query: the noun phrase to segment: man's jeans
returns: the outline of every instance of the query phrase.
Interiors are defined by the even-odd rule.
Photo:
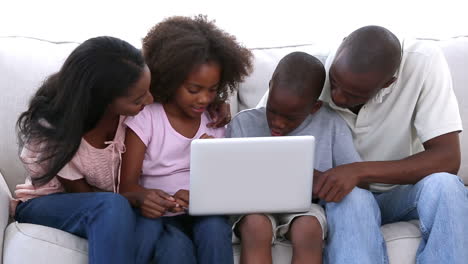
[[[468,262],[468,231],[466,224],[468,217],[468,193],[463,183],[457,176],[446,173],[436,173],[426,177],[416,184],[400,186],[386,193],[374,194],[366,190],[356,188],[339,203],[326,203],[326,210],[329,228],[328,240],[325,255],[326,263],[332,264],[345,263],[373,264],[388,263],[385,243],[379,226],[389,223],[419,219],[422,239],[417,252],[416,263],[448,263],[455,264]]]
[[[89,264],[105,264],[109,263],[118,264],[124,264],[139,263],[146,264],[153,259],[156,245],[162,231],[162,224],[160,219],[150,219],[142,217],[137,211],[132,209],[126,198],[118,194],[102,192],[93,193],[68,193],[54,194],[32,199],[26,202],[20,203],[16,209],[15,218],[18,222],[42,225],[62,230],[88,239]]]
[[[157,248],[156,253],[156,263],[161,264],[171,263],[184,264],[193,264],[197,263],[204,264],[233,264],[232,238],[231,227],[227,217],[221,216],[199,216],[179,215],[175,216],[163,217],[164,231]]]

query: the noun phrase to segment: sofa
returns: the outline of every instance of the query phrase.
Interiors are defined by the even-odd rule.
[[[87,263],[87,240],[59,230],[37,225],[18,223],[9,217],[9,201],[16,184],[24,182],[26,176],[25,171],[18,158],[18,151],[15,127],[15,123],[20,112],[24,111],[31,96],[46,76],[58,70],[66,57],[78,44],[71,42],[55,42],[25,37],[0,37],[0,120],[3,125],[0,134],[0,181],[0,238],[0,251],[3,263],[7,264],[26,263],[48,264],[63,263]],[[255,107],[268,87],[268,81],[278,61],[286,54],[293,51],[303,51],[314,55],[324,62],[333,46],[317,43],[313,44],[278,47],[253,48],[254,60],[254,71],[241,85],[238,92],[232,95],[230,101],[232,114],[247,108]],[[452,75],[455,92],[459,103],[462,120],[468,120],[468,65],[468,37],[459,37],[443,40],[423,40],[437,43],[442,49],[447,59]],[[384,235],[391,264],[408,264],[415,263],[415,256],[421,237],[418,226],[418,220],[384,225],[382,229]],[[290,263],[292,253],[290,243],[277,243],[272,245],[274,264]],[[468,137],[465,141],[461,133],[462,163],[459,175],[468,183],[468,156],[462,154],[468,149]],[[238,264],[240,251],[239,245],[234,245],[234,261]]]

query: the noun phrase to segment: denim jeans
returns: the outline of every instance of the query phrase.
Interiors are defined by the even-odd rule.
[[[155,247],[162,231],[162,223],[160,219],[150,219],[142,217],[138,212],[133,210],[127,200],[119,194],[101,192],[93,193],[67,193],[55,194],[39,197],[19,204],[16,210],[15,218],[18,222],[42,225],[62,230],[84,238],[88,239],[89,264],[102,264],[106,263],[120,264],[139,263],[146,264],[154,258]]]
[[[156,252],[156,263],[161,264],[171,263],[186,264],[198,263],[203,264],[233,264],[233,253],[231,240],[232,238],[231,227],[226,216],[190,216],[185,214],[171,217],[163,217],[164,231]]]
[[[388,192],[377,194],[373,194],[366,190],[356,188],[339,203],[326,203],[326,210],[329,228],[327,246],[325,250],[325,257],[326,263],[352,263],[369,264],[388,263],[385,243],[380,229],[380,225],[401,221],[419,219],[422,239],[417,252],[416,263],[466,263],[468,259],[468,230],[465,225],[468,218],[468,193],[463,183],[457,176],[446,173],[435,173],[426,177],[414,185],[402,185]]]

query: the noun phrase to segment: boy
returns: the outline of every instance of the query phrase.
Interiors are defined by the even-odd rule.
[[[316,137],[315,178],[320,177],[320,172],[342,164],[360,161],[360,158],[353,145],[351,134],[345,122],[333,111],[317,100],[322,90],[325,79],[325,71],[321,62],[314,57],[302,52],[293,52],[282,59],[277,66],[269,83],[270,93],[266,108],[251,109],[240,112],[227,127],[226,137],[296,136],[303,135],[312,135]],[[282,240],[286,239],[290,240],[293,246],[293,263],[322,263],[322,247],[326,232],[326,219],[323,208],[312,202],[309,212],[290,214],[256,214],[246,215],[237,220],[233,227],[234,235],[242,239],[241,258],[241,263],[272,263],[271,248],[271,242],[277,239]]]

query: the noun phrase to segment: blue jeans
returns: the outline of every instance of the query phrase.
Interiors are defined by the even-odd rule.
[[[465,226],[468,218],[468,193],[463,183],[457,176],[446,173],[435,173],[426,177],[414,185],[402,185],[386,193],[374,194],[366,190],[356,188],[339,203],[326,203],[326,210],[329,228],[328,240],[325,255],[326,263],[353,263],[368,264],[388,263],[388,259],[384,240],[380,229],[380,225],[401,221],[419,219],[422,239],[418,249],[416,259],[416,263],[465,263],[468,258],[468,231]]]
[[[233,253],[231,240],[232,234],[230,225],[226,216],[190,216],[185,214],[171,217],[163,217],[164,228],[164,232],[158,244],[158,248],[156,252],[156,263],[161,264],[171,263],[186,264],[198,263],[205,264],[233,264]]]
[[[120,263],[124,264],[135,263],[146,264],[154,258],[155,247],[162,231],[162,222],[158,219],[150,219],[142,217],[137,211],[132,209],[126,198],[118,194],[101,192],[93,193],[67,193],[53,194],[32,199],[26,202],[20,203],[16,209],[15,218],[18,222],[42,225],[62,230],[84,238],[88,239],[89,264]]]

